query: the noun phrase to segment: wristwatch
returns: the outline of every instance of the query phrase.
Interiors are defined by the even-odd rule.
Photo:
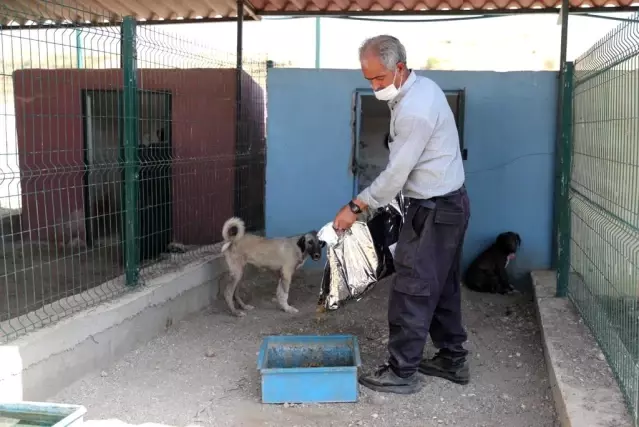
[[[355,203],[351,200],[352,201],[349,201],[348,205],[352,212],[357,215],[358,213],[359,215],[362,211],[362,209]]]

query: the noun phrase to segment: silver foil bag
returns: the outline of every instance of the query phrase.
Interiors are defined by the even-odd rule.
[[[326,242],[328,259],[324,271],[322,282],[319,305],[328,310],[336,310],[343,301],[358,298],[377,282],[378,257],[367,223],[357,221],[349,230],[338,235],[330,223],[323,227],[318,234],[319,239]]]
[[[373,288],[377,281],[394,273],[394,250],[399,238],[399,232],[404,221],[405,203],[403,195],[401,191],[390,204],[373,211],[368,211],[360,216],[361,221],[356,222],[350,230],[340,236],[335,231],[330,223],[323,227],[318,234],[318,238],[326,243],[328,260],[325,266],[318,305],[324,310],[336,310],[342,302],[353,299],[360,299],[365,292]]]

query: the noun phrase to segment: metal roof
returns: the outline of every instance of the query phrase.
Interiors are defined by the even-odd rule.
[[[59,0],[0,0],[0,25],[25,25],[31,23],[43,24],[48,23],[57,24],[104,25],[121,22],[124,16],[133,16],[139,21],[146,21],[150,23],[172,23],[200,21],[225,21],[231,18],[235,21],[237,14],[237,7],[236,0],[83,0],[79,1]],[[248,19],[259,19],[248,5],[245,10]]]
[[[121,22],[123,16],[133,16],[139,21],[158,24],[165,23],[226,21],[237,19],[237,0],[82,0],[77,2],[66,0],[2,0],[0,7],[0,25],[7,26],[13,25],[44,24],[106,25]],[[244,0],[246,19],[259,19],[259,15],[328,15],[435,14],[543,12],[557,11],[562,0]],[[639,8],[639,0],[570,0],[571,10],[593,11],[598,10],[630,10]]]
[[[373,13],[377,14],[402,12],[406,14],[428,14],[428,12],[465,12],[486,13],[492,11],[506,12],[511,11],[527,11],[557,9],[561,6],[561,0],[252,0],[254,8],[258,14],[270,14],[277,12],[284,14],[306,12],[310,14],[330,12],[339,12],[352,15]],[[614,8],[639,7],[639,1],[635,0],[570,0],[571,9],[583,9],[588,12],[593,8]]]

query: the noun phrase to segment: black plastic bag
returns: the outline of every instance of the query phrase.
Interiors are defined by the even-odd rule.
[[[392,203],[378,210],[371,219],[367,222],[375,247],[379,262],[377,270],[377,281],[394,273],[395,271],[393,258],[394,248],[398,241],[404,215],[404,201],[401,192]]]

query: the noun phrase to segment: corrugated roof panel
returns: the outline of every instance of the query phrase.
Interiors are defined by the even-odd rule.
[[[351,1],[333,0],[251,0],[257,14],[264,11],[273,12],[277,11],[286,12],[301,12],[334,11],[351,12],[360,11],[364,12],[403,11],[448,10],[454,11],[469,10],[484,11],[491,10],[559,8],[562,0],[355,0]],[[639,6],[636,0],[570,0],[571,7],[576,8],[609,7],[620,7]]]
[[[33,22],[43,23],[48,20],[58,23],[91,23],[120,22],[123,16],[132,16],[141,21],[168,21],[172,22],[222,19],[236,18],[236,0],[86,0],[75,2],[60,0],[3,0],[0,6],[0,25],[23,25]],[[246,0],[246,12],[249,19],[258,18],[261,13],[271,14],[304,13],[312,14],[330,12],[334,14],[342,13],[354,15],[369,12],[382,13],[386,11],[403,12],[420,11],[480,11],[517,9],[524,10],[558,8],[562,0],[250,0]],[[608,7],[612,9],[639,5],[639,0],[569,0],[572,8]]]
[[[236,0],[84,0],[80,2],[68,2],[61,0],[44,1],[40,0],[3,0],[0,5],[0,24],[5,25],[17,24],[24,25],[30,21],[41,23],[49,20],[58,23],[69,21],[76,23],[93,23],[120,22],[124,16],[132,16],[141,21],[176,21],[187,20],[236,18]],[[247,10],[249,16],[251,11]]]

